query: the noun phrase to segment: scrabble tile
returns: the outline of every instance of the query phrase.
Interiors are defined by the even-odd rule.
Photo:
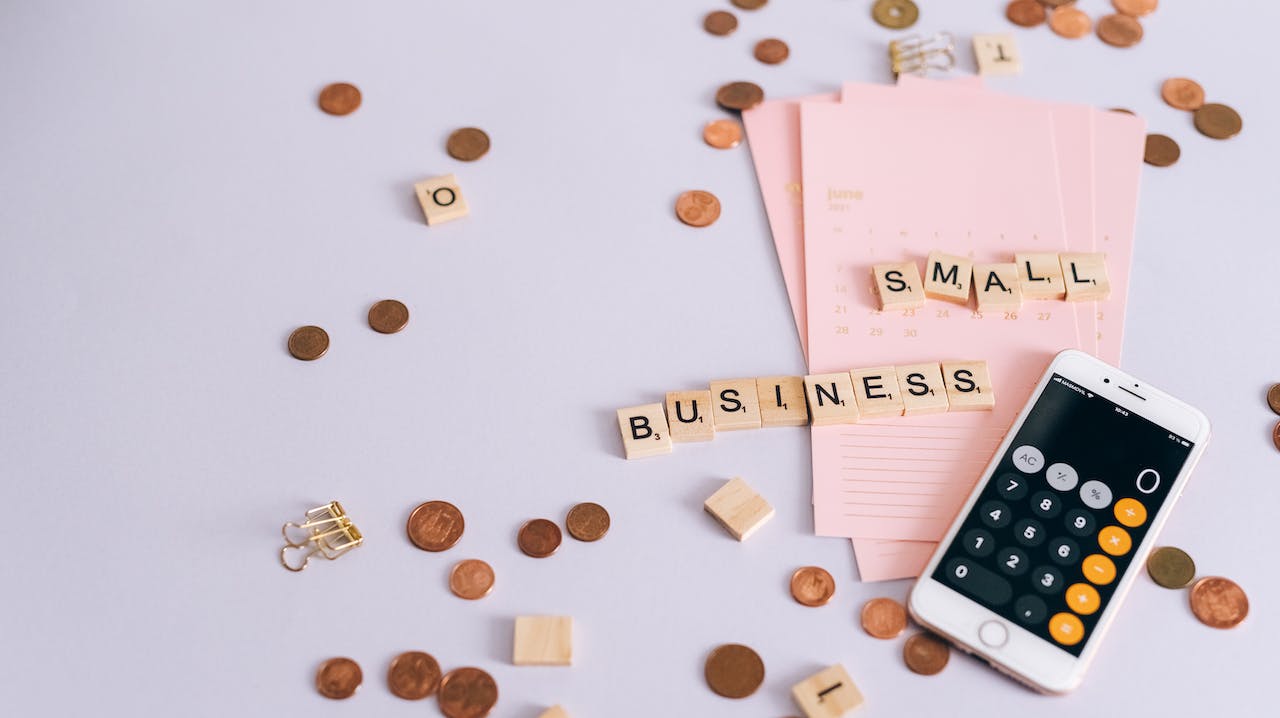
[[[934,251],[929,254],[926,263],[924,283],[924,290],[927,297],[961,304],[968,304],[973,274],[973,262],[965,257]]]
[[[1058,253],[1020,253],[1015,255],[1015,263],[1018,269],[1019,281],[1024,299],[1037,300],[1063,299],[1066,293]]]
[[[1105,253],[1064,253],[1059,256],[1062,274],[1066,288],[1066,300],[1071,301],[1081,301],[1106,300],[1110,294],[1110,285],[1106,269]]]
[[[849,372],[859,413],[861,418],[888,416],[901,416],[905,407],[899,389],[899,383],[894,367],[890,366],[863,369],[856,369]]]
[[[671,453],[673,447],[662,405],[657,403],[619,409],[617,415],[625,453],[627,459],[633,459]]]
[[[986,361],[944,361],[941,366],[949,403],[950,411],[975,411],[992,410],[995,405],[995,392],[990,379]]]
[[[814,426],[857,423],[859,415],[850,375],[846,372],[811,375],[804,377],[804,383]]]
[[[712,399],[712,410],[714,429],[719,431],[761,428],[761,415],[757,392],[757,384],[754,378],[711,381],[710,388]]]
[[[469,213],[469,208],[453,174],[428,179],[415,184],[415,191],[425,216],[428,226],[463,217]]]
[[[937,363],[923,363],[925,364],[904,365],[895,367],[904,408],[903,415],[909,416],[945,412],[949,410],[949,402],[941,371],[941,366]]]
[[[864,698],[841,664],[836,664],[808,678],[792,687],[792,695],[795,702],[807,718],[839,718],[863,705]]]
[[[977,300],[977,311],[982,312],[999,312],[1016,311],[1021,308],[1023,297],[1016,263],[1001,263],[999,264],[974,264],[974,288]]]
[[[757,378],[757,392],[763,427],[792,426],[802,426],[810,423],[803,377],[793,376],[776,376]]]
[[[712,399],[710,390],[671,392],[666,393],[666,408],[671,439],[675,442],[690,442],[709,441],[714,439],[715,433],[712,412]]]
[[[565,709],[558,705],[550,708],[540,714],[538,718],[571,718],[569,713]]]
[[[923,307],[926,298],[917,265],[913,262],[874,265],[872,269],[873,279],[882,310],[897,310]]]
[[[563,616],[519,616],[515,620],[513,659],[514,665],[568,666],[572,661],[572,618]]]
[[[1019,50],[1012,34],[978,34],[973,37],[974,50],[980,75],[1020,75],[1022,70]]]
[[[704,502],[704,509],[714,517],[739,541],[743,541],[773,517],[774,509],[741,478],[735,477],[727,482]]]

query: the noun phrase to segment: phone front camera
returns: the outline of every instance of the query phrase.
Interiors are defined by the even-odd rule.
[[[1104,378],[1104,383],[1110,383],[1110,379],[1108,378]]]

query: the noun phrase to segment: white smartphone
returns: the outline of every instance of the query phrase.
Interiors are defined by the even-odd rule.
[[[1042,693],[1065,693],[1078,686],[1130,586],[1143,569],[1147,555],[1209,439],[1210,425],[1202,412],[1081,351],[1069,350],[1056,355],[910,593],[909,609],[916,621]]]

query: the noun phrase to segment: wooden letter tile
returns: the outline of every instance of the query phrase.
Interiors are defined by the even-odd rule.
[[[922,307],[926,299],[917,265],[913,262],[882,264],[873,266],[872,271],[875,287],[880,300],[881,310],[909,309]]]
[[[565,709],[558,705],[550,708],[540,714],[537,718],[571,718],[570,714]]]
[[[711,381],[710,388],[712,399],[713,427],[718,431],[761,428],[761,415],[757,392],[757,384],[754,378]]]
[[[905,365],[895,367],[898,379],[900,392],[904,405],[903,415],[908,416],[945,412],[949,410],[949,402],[939,363],[927,363],[925,364]]]
[[[995,393],[989,375],[986,361],[948,361],[942,363],[942,370],[951,411],[988,411],[995,408]]]
[[[741,478],[735,477],[727,482],[704,502],[704,509],[713,516],[739,541],[743,541],[774,516],[774,509]]]
[[[763,427],[792,426],[803,426],[809,424],[809,418],[803,377],[793,376],[777,376],[757,378],[757,391]]]
[[[793,686],[792,695],[797,706],[803,711],[807,718],[839,718],[861,706],[864,699],[857,686],[851,679],[842,665],[836,664],[816,674]]]
[[[978,34],[973,36],[973,45],[980,75],[1019,75],[1022,69],[1019,52],[1013,34]]]
[[[1060,255],[1061,270],[1066,287],[1066,300],[1071,301],[1099,301],[1109,298],[1110,286],[1105,263],[1105,253],[1065,253]]]
[[[899,390],[899,383],[894,367],[890,366],[853,370],[849,372],[853,386],[856,402],[861,418],[888,416],[902,416],[904,408],[904,402]]]
[[[697,391],[669,392],[666,395],[666,408],[671,438],[675,442],[696,442],[713,440],[715,435],[712,412],[712,399],[710,390]]]
[[[425,216],[428,225],[433,225],[465,216],[469,213],[469,209],[453,174],[431,178],[415,184],[415,191]]]
[[[1053,253],[1020,253],[1014,256],[1018,270],[1019,280],[1024,299],[1039,300],[1063,299],[1066,290],[1062,280],[1063,276],[1058,254]]]
[[[974,288],[977,300],[977,311],[982,312],[1018,311],[1022,304],[1022,294],[1017,265],[1013,263],[1003,263],[999,264],[974,264]]]
[[[934,251],[929,254],[926,264],[924,290],[927,297],[962,304],[968,304],[973,273],[973,262],[965,257]]]
[[[519,616],[515,620],[513,663],[519,665],[568,666],[572,661],[572,618],[559,616]]]
[[[857,423],[859,415],[850,375],[846,372],[805,376],[804,383],[814,426]]]
[[[656,403],[617,410],[619,425],[626,457],[632,459],[672,453],[672,443],[662,405]]]

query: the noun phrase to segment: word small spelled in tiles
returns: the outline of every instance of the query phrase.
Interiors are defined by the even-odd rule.
[[[1039,300],[1096,301],[1107,299],[1111,292],[1103,253],[1018,253],[1012,263],[975,263],[968,258],[934,251],[928,255],[923,281],[915,262],[892,263],[873,265],[872,272],[881,310],[903,310],[921,308],[929,298],[967,305],[972,291],[976,298],[977,311],[1017,311],[1025,299]]]

